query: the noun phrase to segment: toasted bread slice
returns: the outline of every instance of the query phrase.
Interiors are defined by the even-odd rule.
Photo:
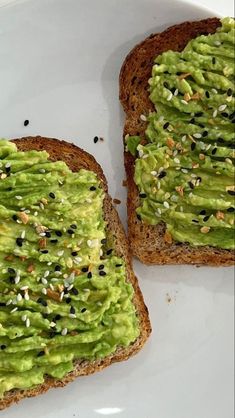
[[[100,166],[90,154],[70,143],[54,139],[37,136],[18,139],[13,141],[21,151],[36,150],[45,150],[49,153],[51,161],[63,160],[69,167],[73,171],[77,171],[82,168],[95,172],[100,180],[106,194],[103,207],[104,217],[107,222],[107,236],[113,240],[113,245],[115,249],[115,253],[124,258],[127,268],[127,280],[132,283],[134,290],[134,298],[133,300],[140,323],[141,334],[133,344],[126,348],[121,347],[113,354],[103,359],[90,362],[82,359],[75,362],[73,371],[60,380],[49,377],[46,377],[44,383],[28,390],[12,390],[6,393],[3,399],[0,399],[0,410],[5,408],[16,402],[24,398],[39,395],[54,387],[61,387],[72,381],[77,377],[87,375],[99,371],[108,366],[112,363],[126,360],[131,356],[137,353],[143,346],[151,332],[151,327],[148,312],[144,302],[143,297],[136,278],[132,269],[132,264],[129,256],[128,247],[124,231],[117,213],[112,205],[112,201],[108,193],[108,189],[106,179]]]
[[[127,56],[121,68],[119,83],[120,83],[120,100],[126,115],[124,130],[124,139],[126,134],[133,135],[139,135],[144,139],[145,136],[146,122],[140,119],[140,115],[154,110],[154,107],[149,98],[148,87],[148,81],[151,75],[154,58],[165,51],[170,50],[181,51],[191,39],[203,34],[207,35],[215,32],[220,25],[220,20],[216,18],[209,18],[201,21],[187,22],[173,26],[161,33],[152,35],[136,46],[132,50]],[[127,201],[128,223],[128,236],[131,250],[134,256],[138,257],[144,264],[201,264],[219,266],[228,266],[234,264],[234,252],[209,246],[199,247],[193,247],[185,243],[175,243],[169,244],[165,242],[164,237],[166,229],[164,221],[155,226],[144,224],[136,218],[136,209],[139,205],[139,199],[138,190],[134,180],[134,170],[135,158],[128,152],[124,152],[124,158],[127,177],[128,197]]]

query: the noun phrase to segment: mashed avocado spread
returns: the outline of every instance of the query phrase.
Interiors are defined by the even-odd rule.
[[[157,110],[146,117],[148,123],[146,131],[147,144],[143,145],[139,136],[126,137],[128,150],[134,155],[138,149],[138,157],[135,163],[135,182],[139,189],[140,205],[137,209],[137,216],[144,222],[155,225],[162,221],[166,223],[166,241],[171,243],[172,239],[198,246],[207,245],[228,249],[233,249],[235,245],[234,234],[234,154],[235,112],[234,83],[235,67],[234,63],[235,39],[234,19],[226,18],[221,21],[221,26],[216,33],[208,36],[202,35],[190,41],[182,52],[167,51],[156,58],[149,83],[150,87],[150,98]]]
[[[77,359],[91,360],[104,357],[115,351],[118,346],[127,346],[139,336],[139,325],[133,301],[133,287],[126,282],[126,269],[124,260],[116,255],[106,234],[106,224],[103,218],[103,206],[104,192],[95,173],[82,169],[73,174],[63,161],[51,162],[47,153],[34,151],[20,152],[13,143],[0,139],[0,396],[14,388],[25,389],[44,382],[45,374],[59,379],[73,369],[73,362]]]

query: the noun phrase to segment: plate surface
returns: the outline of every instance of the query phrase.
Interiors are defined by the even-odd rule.
[[[108,179],[111,194],[123,202],[118,208],[121,218],[125,223],[125,190],[121,183],[124,178],[122,154],[122,128],[124,117],[118,101],[118,76],[120,67],[125,56],[134,45],[151,33],[160,31],[174,23],[206,17],[214,14],[190,4],[169,0],[50,0],[14,2],[0,9],[0,92],[1,136],[10,138],[38,134],[71,140],[94,155],[102,165]],[[65,388],[49,391],[46,395],[25,401],[1,413],[2,418],[25,418],[26,414],[32,418],[100,418],[105,416],[127,418],[233,418],[233,269],[198,268],[186,266],[170,267],[146,267],[135,261],[134,266],[149,309],[153,328],[152,337],[141,353],[127,362],[112,366],[101,373],[79,379]],[[93,139],[96,134],[105,140],[94,145]],[[26,118],[31,122],[26,128],[23,123]]]

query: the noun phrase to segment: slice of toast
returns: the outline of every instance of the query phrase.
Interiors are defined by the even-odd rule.
[[[209,18],[201,21],[187,22],[173,26],[161,33],[152,35],[136,46],[132,50],[127,56],[121,68],[119,81],[120,85],[120,100],[126,115],[123,139],[127,134],[132,135],[138,135],[144,139],[145,135],[145,130],[147,126],[146,122],[140,119],[140,115],[154,110],[154,107],[149,98],[148,87],[148,81],[151,76],[153,62],[156,56],[168,50],[182,51],[190,40],[200,35],[214,33],[220,25],[220,20],[217,18]],[[130,247],[133,254],[146,264],[201,264],[219,266],[228,266],[234,264],[234,252],[209,246],[197,247],[193,247],[185,243],[174,242],[168,245],[164,240],[164,236],[166,229],[164,222],[160,223],[156,226],[147,225],[138,220],[136,214],[136,209],[139,205],[139,195],[137,187],[134,181],[134,172],[135,158],[128,152],[124,152],[124,160],[127,177],[128,197],[127,201],[128,223],[128,235]]]
[[[49,153],[51,161],[63,160],[69,167],[73,171],[77,171],[82,168],[95,172],[100,180],[103,187],[106,193],[103,210],[104,216],[107,223],[107,235],[109,239],[112,239],[116,254],[125,260],[127,271],[127,281],[131,282],[134,289],[134,298],[133,300],[140,323],[140,335],[133,344],[125,348],[119,347],[116,352],[109,356],[100,360],[91,361],[77,360],[74,365],[74,370],[66,375],[62,380],[56,379],[50,377],[46,377],[44,383],[28,390],[12,390],[6,393],[3,399],[0,399],[0,410],[5,408],[18,401],[24,398],[39,395],[51,388],[64,386],[79,376],[87,375],[99,371],[108,366],[112,363],[126,360],[131,356],[137,353],[143,346],[151,332],[151,327],[148,312],[144,302],[143,297],[136,278],[132,269],[132,264],[129,256],[128,247],[124,231],[117,213],[112,204],[112,200],[108,194],[108,189],[106,179],[100,166],[92,156],[83,150],[72,144],[67,142],[54,139],[37,136],[18,139],[13,141],[21,151],[36,150],[45,150]]]

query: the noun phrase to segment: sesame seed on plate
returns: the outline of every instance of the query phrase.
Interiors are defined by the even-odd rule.
[[[214,41],[214,43],[215,46],[220,46],[221,44],[222,43],[218,40]]]
[[[220,112],[224,111],[227,107],[227,105],[225,104],[221,104],[223,105],[220,105],[218,109]]]
[[[164,200],[163,205],[165,208],[169,209],[170,206],[168,202],[166,200],[165,202]]]
[[[17,195],[14,197],[18,200],[22,200],[22,196],[18,195]]]
[[[188,102],[185,100],[181,99],[181,103],[187,105],[188,105]]]
[[[17,311],[18,309],[18,307],[13,308],[10,312],[11,313],[13,313]]]
[[[30,320],[31,319],[27,318],[25,324],[28,329],[30,326]]]
[[[201,133],[194,133],[193,136],[194,138],[199,139],[203,136],[202,135]]]
[[[173,96],[172,92],[170,92],[167,98],[167,101],[171,101],[171,100]]]
[[[141,114],[140,117],[141,120],[143,121],[147,121],[147,119],[145,115]]]
[[[61,333],[62,336],[66,336],[67,334],[67,330],[68,332],[67,328],[63,328],[61,332]]]
[[[179,91],[176,87],[175,93],[174,91],[174,96],[177,96]]]

